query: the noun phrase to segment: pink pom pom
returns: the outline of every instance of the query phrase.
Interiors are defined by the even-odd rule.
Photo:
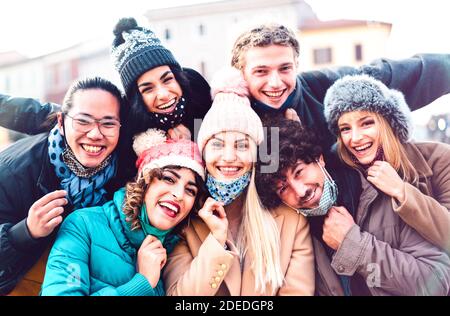
[[[211,82],[211,94],[213,98],[219,93],[234,93],[242,97],[248,97],[249,95],[248,85],[240,71],[233,67],[228,67],[222,69],[215,74]]]

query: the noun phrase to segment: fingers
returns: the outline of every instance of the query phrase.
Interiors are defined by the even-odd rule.
[[[199,216],[204,220],[208,220],[211,216],[215,216],[222,219],[226,218],[226,214],[222,204],[219,202],[215,202],[208,205],[204,205],[204,206],[198,213]]]
[[[373,166],[383,166],[381,165],[385,162],[384,161],[380,161],[376,160],[378,161],[373,162]]]
[[[182,124],[180,124],[174,129],[176,129],[179,135],[178,134],[179,139],[186,139],[190,140],[191,139],[191,135],[190,131],[187,127]]]
[[[171,128],[173,129],[169,129],[167,132],[168,136],[168,138],[175,140],[179,139],[177,138],[177,134],[174,128]]]
[[[219,218],[224,218],[226,217],[226,213],[224,208],[223,205],[219,204],[215,209],[215,211],[216,211]]]
[[[191,138],[191,134],[188,128],[181,124],[180,124],[175,127],[171,129],[167,130],[169,131],[167,132],[170,139],[177,140],[186,139],[190,140]]]
[[[332,209],[339,214],[348,218],[352,218],[353,219],[352,215],[351,215],[345,207],[339,206],[334,206]]]
[[[223,207],[223,203],[221,202],[219,202],[210,197],[205,201],[205,202],[201,210],[199,211],[199,215],[203,215],[208,216],[213,214],[213,211],[218,211],[220,215],[221,214],[225,215],[225,211]]]
[[[153,241],[144,248],[151,250],[164,249],[165,252],[165,249],[162,244],[160,240],[158,239],[157,239]]]
[[[161,271],[165,265],[167,261],[167,256],[165,256],[162,260],[160,266]]]
[[[36,216],[41,217],[45,216],[51,211],[57,208],[65,206],[68,202],[69,201],[65,198],[58,198],[48,202],[47,204],[42,205],[36,202],[40,202],[40,200],[36,201],[32,206],[30,210],[36,214]]]
[[[152,243],[153,241],[157,240],[157,237],[156,237],[152,235],[147,235],[143,242],[142,241],[141,248],[144,247],[145,247]]]
[[[53,231],[62,221],[63,220],[62,216],[59,216],[52,218],[48,223],[43,226],[49,230],[49,231]]]
[[[42,221],[45,223],[49,222],[54,218],[59,216],[64,212],[64,208],[62,207],[56,207],[48,212],[44,215],[42,217]]]
[[[291,108],[290,108],[285,111],[285,118],[287,119],[296,121],[301,122],[300,119],[300,118],[295,110]]]
[[[35,205],[37,207],[41,207],[45,206],[51,202],[55,200],[62,199],[67,195],[67,192],[64,190],[57,190],[55,191],[54,191],[45,195],[38,200],[32,205]],[[63,205],[67,204],[67,200],[65,198],[64,200],[66,201],[65,204],[61,204]],[[56,205],[59,206],[61,205]]]

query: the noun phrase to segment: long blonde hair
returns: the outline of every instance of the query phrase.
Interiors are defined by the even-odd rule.
[[[273,295],[278,288],[282,286],[284,279],[281,268],[280,255],[280,245],[279,230],[273,217],[269,211],[263,207],[256,190],[255,179],[255,167],[253,167],[251,179],[247,189],[243,210],[243,214],[238,236],[237,246],[240,252],[241,260],[247,253],[251,253],[254,260],[252,263],[252,269],[254,273],[256,290],[262,293],[266,288],[270,288]]]
[[[405,148],[398,138],[394,133],[392,128],[383,116],[375,112],[369,112],[372,114],[379,125],[378,134],[379,132],[380,141],[384,154],[385,161],[389,163],[398,173],[403,180],[414,185],[418,180],[418,174],[407,156]],[[347,149],[343,143],[339,132],[337,143],[338,147],[338,153],[341,159],[350,167],[362,170],[360,166],[353,161],[351,154]]]

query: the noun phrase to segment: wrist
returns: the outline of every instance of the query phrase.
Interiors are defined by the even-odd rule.
[[[226,242],[227,236],[227,234],[225,233],[214,233],[212,234],[215,239],[222,245],[220,246],[224,246]]]
[[[38,239],[39,237],[38,235],[33,232],[29,223],[29,218],[28,216],[25,222],[25,226],[30,236],[34,239]]]
[[[400,205],[404,203],[405,199],[405,184],[403,181],[402,183],[394,197],[399,203]]]

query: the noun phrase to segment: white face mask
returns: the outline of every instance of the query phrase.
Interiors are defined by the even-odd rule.
[[[338,187],[325,168],[322,167],[319,162],[317,162],[320,168],[324,174],[324,185],[322,194],[319,202],[319,206],[314,208],[310,208],[298,209],[284,203],[285,204],[299,213],[303,214],[305,216],[322,216],[326,214],[332,206],[336,203],[338,194]]]

